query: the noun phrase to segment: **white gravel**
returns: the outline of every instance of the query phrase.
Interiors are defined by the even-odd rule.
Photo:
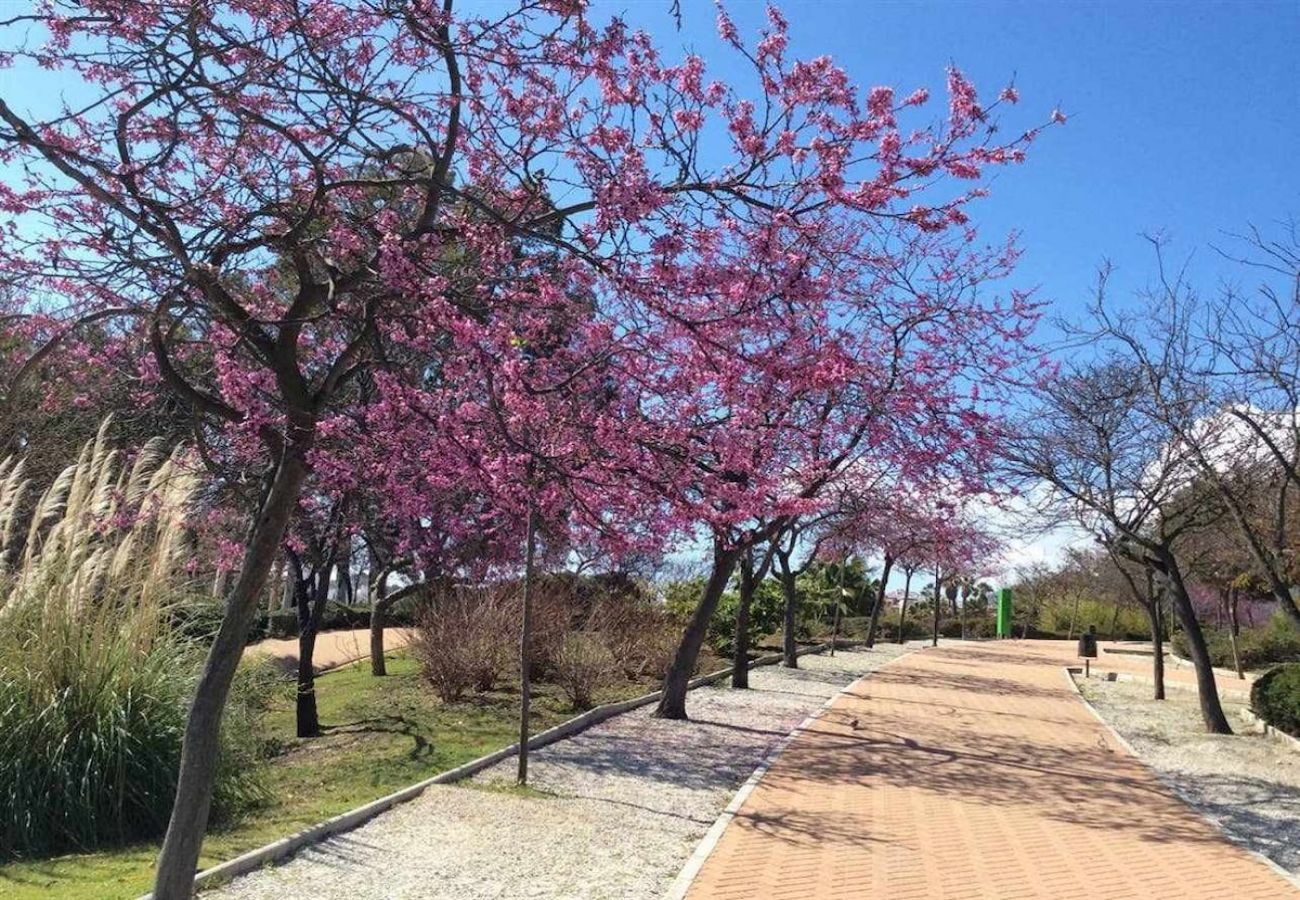
[[[1215,821],[1229,838],[1264,855],[1294,875],[1300,875],[1300,753],[1286,743],[1249,732],[1238,717],[1241,701],[1223,693],[1224,708],[1237,734],[1230,736],[1211,735],[1204,732],[1195,691],[1169,690],[1166,702],[1150,700],[1151,685],[1135,682],[1110,682],[1094,679],[1080,685],[1084,693],[1110,725],[1130,742],[1142,760],[1184,801]]]
[[[202,895],[209,900],[326,900],[330,898],[404,900],[419,898],[561,898],[575,900],[656,898],[662,896],[709,826],[772,747],[841,688],[903,652],[893,643],[868,652],[856,650],[802,657],[799,671],[770,666],[752,670],[748,692],[712,686],[691,692],[688,702],[689,723],[652,719],[648,708],[617,717],[533,754],[530,760],[530,789],[526,794],[506,787],[513,779],[514,759],[483,772],[471,786],[438,786],[358,829],[303,851],[285,865],[260,870]]]

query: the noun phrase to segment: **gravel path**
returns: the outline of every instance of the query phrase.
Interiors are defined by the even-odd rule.
[[[662,896],[707,829],[771,748],[834,693],[903,651],[891,643],[869,652],[856,650],[802,657],[799,671],[770,666],[753,670],[749,692],[709,686],[692,692],[688,702],[691,722],[653,720],[649,707],[609,720],[579,735],[535,752],[530,759],[530,790],[524,794],[508,786],[513,778],[513,759],[486,771],[469,786],[437,786],[363,827],[306,850],[285,865],[261,870],[203,895],[206,900],[327,900],[331,898],[398,900],[508,898],[559,898],[574,900],[658,898]]]
[[[1158,703],[1150,699],[1150,685],[1133,682],[1090,680],[1080,687],[1104,718],[1131,743],[1141,758],[1188,804],[1211,817],[1234,840],[1266,856],[1291,873],[1300,876],[1300,754],[1285,743],[1248,732],[1237,717],[1242,703],[1234,696],[1223,696],[1225,711],[1238,734],[1229,737],[1205,734],[1194,691],[1170,690],[1166,701]]]

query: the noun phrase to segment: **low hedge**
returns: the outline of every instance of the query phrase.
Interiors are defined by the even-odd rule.
[[[1254,682],[1251,692],[1251,708],[1254,713],[1270,725],[1294,736],[1300,737],[1300,663],[1288,663],[1269,669]]]

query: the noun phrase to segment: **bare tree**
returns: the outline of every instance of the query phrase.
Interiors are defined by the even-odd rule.
[[[1037,401],[1005,448],[1010,468],[1015,475],[1046,488],[1040,504],[1049,512],[1070,514],[1118,554],[1151,569],[1171,601],[1184,630],[1197,678],[1202,716],[1208,730],[1215,733],[1232,733],[1221,705],[1206,644],[1187,590],[1175,543],[1181,536],[1221,514],[1211,492],[1197,490],[1187,462],[1187,449],[1161,421],[1148,413],[1149,399],[1140,367],[1116,354],[1103,352],[1099,361],[1077,365],[1046,381],[1037,392]]]

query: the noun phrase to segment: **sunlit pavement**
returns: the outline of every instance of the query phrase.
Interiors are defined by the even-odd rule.
[[[1295,898],[1300,892],[1264,862],[1227,841],[1213,826],[1177,799],[1100,724],[1069,685],[1062,667],[1077,664],[1073,643],[1042,641],[1006,641],[948,645],[907,655],[856,683],[779,757],[732,821],[689,889],[690,900],[745,898],[1089,898]],[[1133,672],[1145,664],[1135,656]]]

